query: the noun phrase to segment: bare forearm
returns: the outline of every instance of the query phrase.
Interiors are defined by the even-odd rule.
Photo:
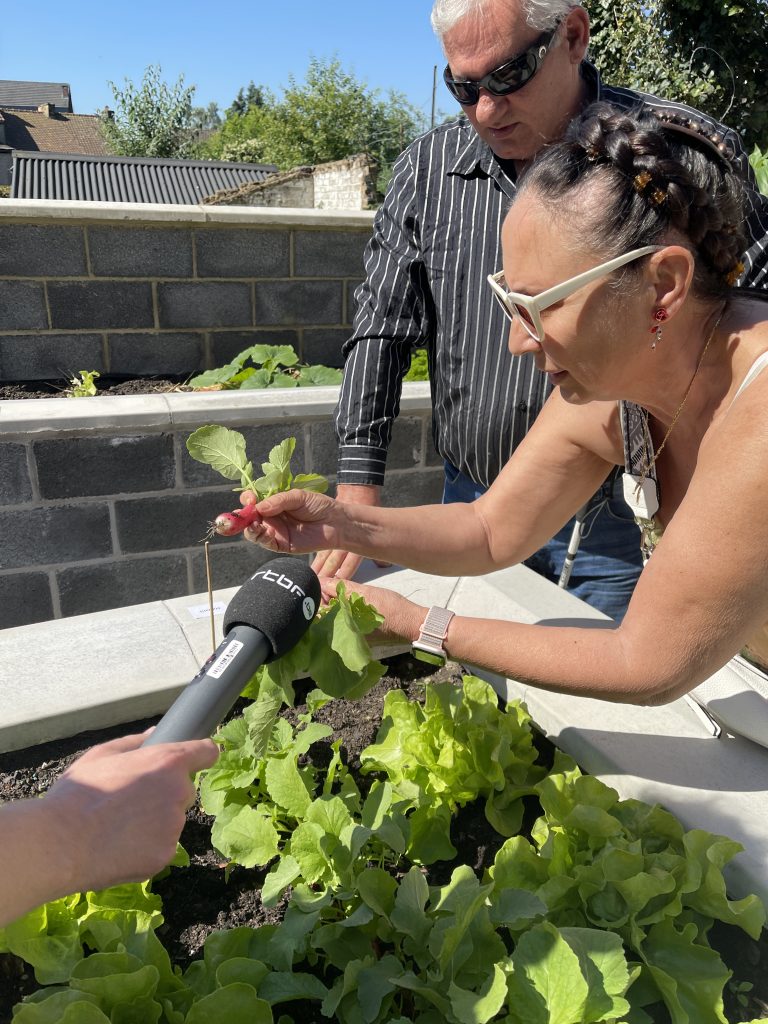
[[[615,686],[623,692],[616,638],[605,631],[570,627],[551,627],[458,616],[451,623],[447,648],[452,658],[493,671],[501,675],[557,692],[568,692],[607,699],[616,699]],[[599,670],[607,661],[608,671]]]
[[[489,670],[503,676],[547,690],[617,702],[642,705],[664,703],[677,697],[688,688],[679,677],[679,667],[647,651],[644,659],[633,656],[630,641],[610,622],[594,622],[590,627],[543,626],[497,620],[456,616],[451,622],[445,647],[452,659]]]
[[[0,808],[0,905],[0,927],[5,925],[45,902],[70,894],[73,890],[73,877],[70,853],[72,837],[64,834],[65,829],[56,815],[52,814],[44,799],[30,799],[13,802]]]
[[[477,575],[501,568],[492,560],[485,523],[474,504],[429,505],[404,508],[387,508],[367,507],[340,502],[334,520],[334,545],[361,554],[436,575]]]

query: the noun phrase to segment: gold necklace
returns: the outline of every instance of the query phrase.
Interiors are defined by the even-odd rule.
[[[652,458],[648,460],[647,453],[652,447],[652,441],[648,425],[648,417],[646,412],[643,420],[646,443],[646,464],[637,482],[638,491],[652,470],[668,439],[682,411],[707,351],[720,323],[725,311],[726,305],[724,305],[709,335],[698,360],[696,367],[685,393],[659,446]],[[663,530],[658,522],[655,513],[649,518],[636,515],[635,520],[641,531],[640,544],[644,565],[660,541]]]
[[[671,422],[658,448],[651,459],[646,461],[646,465],[641,474],[638,486],[647,478],[664,448],[675,425],[684,407],[709,346],[715,335],[725,311],[725,304],[714,324],[700,355],[690,382],[674,414]],[[650,436],[647,415],[644,422],[647,442],[650,442]]]

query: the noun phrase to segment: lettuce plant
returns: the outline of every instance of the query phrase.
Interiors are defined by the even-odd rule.
[[[538,755],[533,744],[530,718],[520,702],[510,702],[501,710],[491,685],[475,677],[465,675],[461,688],[449,683],[427,686],[423,705],[409,700],[401,690],[390,691],[385,698],[383,719],[376,741],[360,754],[363,771],[386,772],[401,812],[409,814],[411,837],[407,855],[415,862],[427,863],[456,856],[449,837],[451,818],[458,808],[483,797],[487,820],[501,835],[510,836],[519,832],[523,814],[523,797],[532,794],[545,771],[534,763]]]
[[[765,922],[765,910],[756,895],[732,902],[727,898],[722,869],[742,847],[736,842],[698,830],[687,831],[671,813],[636,800],[620,800],[616,791],[592,777],[583,775],[570,759],[558,753],[552,772],[536,786],[544,813],[532,830],[532,843],[519,835],[506,841],[489,873],[501,891],[526,891],[539,899],[548,920],[559,926],[598,927],[618,934],[641,968],[630,994],[637,1009],[632,1022],[653,1021],[639,1008],[660,1001],[665,1004],[674,1024],[725,1024],[721,991],[731,974],[708,943],[707,934],[715,919],[739,927],[757,939]]]

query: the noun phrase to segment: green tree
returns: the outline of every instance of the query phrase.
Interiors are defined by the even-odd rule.
[[[199,128],[195,122],[192,103],[195,86],[185,86],[183,74],[172,87],[162,80],[160,66],[151,65],[146,68],[141,84],[137,87],[127,77],[123,89],[109,82],[115,101],[115,112],[102,115],[102,129],[111,152],[116,155],[183,158],[193,154]]]
[[[362,153],[371,157],[380,170],[379,186],[383,185],[395,156],[426,126],[424,116],[401,95],[391,91],[386,99],[381,99],[377,90],[370,90],[342,67],[337,59],[324,60],[312,58],[303,83],[291,76],[282,98],[278,99],[267,89],[256,89],[261,102],[249,104],[241,114],[242,104],[229,108],[223,127],[210,142],[208,149],[210,155],[274,163],[281,169],[327,162]]]
[[[195,132],[209,132],[215,130],[220,127],[222,120],[218,105],[215,101],[211,101],[207,107],[193,107],[191,113],[190,121],[191,127]]]
[[[231,106],[227,111],[228,114],[243,116],[251,106],[262,106],[264,101],[262,90],[251,80],[245,89],[241,88]]]
[[[591,54],[607,81],[687,102],[740,131],[748,147],[768,144],[768,48],[765,43],[768,20],[768,0],[584,0],[592,21]]]

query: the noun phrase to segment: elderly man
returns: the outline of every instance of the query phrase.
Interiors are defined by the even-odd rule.
[[[471,501],[488,487],[531,426],[551,388],[545,375],[537,370],[532,357],[508,354],[504,317],[489,293],[485,278],[500,267],[499,228],[527,164],[544,145],[559,138],[569,120],[594,99],[602,99],[626,108],[642,102],[704,123],[727,136],[739,154],[746,177],[751,173],[741,144],[733,133],[688,107],[603,84],[596,69],[584,59],[590,34],[587,11],[568,0],[436,0],[431,19],[448,61],[444,76],[448,89],[462,107],[462,116],[419,137],[399,158],[366,255],[367,278],[356,294],[358,306],[353,334],[345,347],[347,365],[335,419],[339,441],[338,498],[379,505],[392,426],[398,411],[401,384],[415,347],[427,347],[432,394],[434,444],[445,461],[445,501]],[[593,499],[585,516],[585,531],[570,583],[571,592],[620,621],[641,568],[638,529],[610,479]],[[768,207],[756,191],[748,231],[751,240],[741,284],[768,286]],[[567,524],[552,541],[526,563],[554,581],[560,577],[574,524]],[[320,573],[351,578],[361,559],[344,551],[319,552],[314,565]]]

